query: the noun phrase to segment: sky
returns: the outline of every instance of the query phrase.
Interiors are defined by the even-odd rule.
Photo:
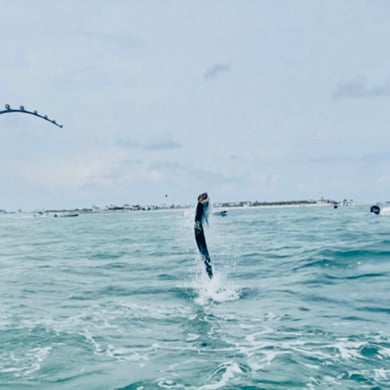
[[[63,125],[61,129],[39,118],[19,113],[0,115],[0,209],[24,209],[74,208],[129,204],[194,204],[199,193],[207,191],[212,202],[239,201],[279,201],[326,198],[373,202],[390,200],[390,24],[390,2],[383,0],[196,0],[61,0],[0,0],[0,110],[7,104],[37,111]]]

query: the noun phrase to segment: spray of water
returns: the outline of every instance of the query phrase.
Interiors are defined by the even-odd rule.
[[[193,287],[197,292],[197,296],[195,299],[196,303],[203,305],[207,304],[211,302],[216,302],[220,303],[230,301],[238,300],[240,297],[240,289],[231,282],[226,279],[224,274],[218,271],[214,271],[214,275],[212,279],[209,279],[205,271],[202,268],[193,282]],[[199,259],[196,260],[200,263]]]

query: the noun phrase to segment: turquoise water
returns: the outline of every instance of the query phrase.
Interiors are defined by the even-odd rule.
[[[335,209],[326,207],[234,209],[224,218],[211,215],[206,237],[217,277],[210,283],[203,273],[193,237],[193,210],[183,210],[81,215],[77,218],[64,218],[0,215],[0,389],[291,389],[384,389],[390,387],[390,302],[389,293],[390,271],[390,217],[370,215],[368,206]]]

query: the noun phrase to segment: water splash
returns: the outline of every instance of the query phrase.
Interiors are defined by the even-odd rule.
[[[241,290],[225,279],[224,275],[220,273],[215,273],[213,278],[209,279],[206,274],[202,272],[197,280],[194,281],[194,289],[198,291],[198,295],[195,300],[196,304],[204,305],[213,302],[221,303],[223,302],[234,301],[240,299]]]

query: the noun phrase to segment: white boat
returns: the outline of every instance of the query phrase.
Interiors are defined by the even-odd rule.
[[[372,206],[371,205],[370,212],[377,215],[390,215],[390,206],[380,206],[377,204]]]

